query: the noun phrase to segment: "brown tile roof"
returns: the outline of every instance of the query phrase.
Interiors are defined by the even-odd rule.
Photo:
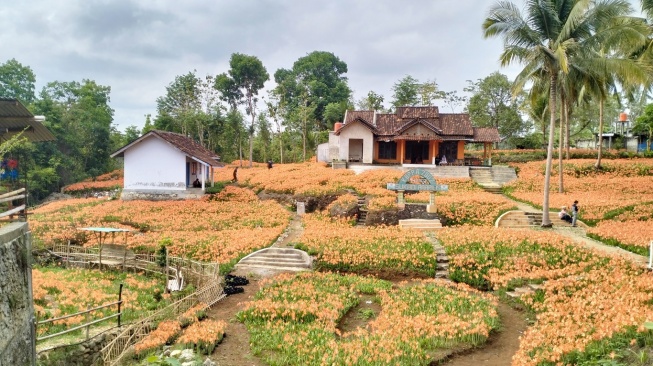
[[[411,106],[407,106],[405,107],[397,107],[396,114],[398,118],[405,119],[426,118],[424,119],[437,119],[439,116],[439,111],[438,107],[434,106],[415,107]]]
[[[463,113],[455,114],[439,113],[438,106],[428,107],[397,107],[395,114],[388,114],[376,113],[372,111],[347,111],[345,124],[359,118],[374,125],[376,131],[374,131],[377,141],[411,139],[400,134],[416,124],[422,124],[437,133],[438,137],[429,139],[439,139],[448,141],[463,140],[477,142],[494,142],[495,137],[498,138],[498,131],[494,128],[476,133],[468,114]]]
[[[213,152],[205,148],[190,138],[180,134],[168,131],[152,130],[133,142],[125,146],[111,155],[112,157],[123,156],[125,150],[151,136],[156,136],[167,142],[188,156],[195,158],[209,165],[216,167],[221,167],[225,165],[218,161],[220,157]]]
[[[374,125],[362,118],[358,117],[356,119],[352,120],[345,124],[334,133],[339,136],[341,132],[348,127],[353,125],[355,121],[362,124],[371,131],[376,134],[378,132],[375,127]]]
[[[440,118],[443,134],[448,135],[473,135],[473,129],[470,118],[468,114],[441,114]]]
[[[474,127],[474,142],[500,142],[500,137],[497,128],[488,128]]]
[[[346,117],[344,122],[346,126],[346,124],[357,119],[358,118],[360,118],[366,121],[370,124],[374,124],[374,111],[351,111],[351,110],[346,112]]]

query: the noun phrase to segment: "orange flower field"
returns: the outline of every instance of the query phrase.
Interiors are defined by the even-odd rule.
[[[392,272],[400,272],[407,271],[425,274],[430,276],[434,275],[436,258],[432,244],[418,231],[410,231],[402,230],[397,227],[354,227],[347,221],[343,219],[335,219],[319,214],[307,214],[304,219],[305,229],[298,242],[310,252],[316,254],[316,265],[323,269],[343,271],[353,271],[370,270]]]
[[[89,198],[55,202],[36,209],[30,220],[30,225],[37,243],[46,246],[56,242],[64,243],[69,240],[90,245],[96,244],[91,235],[88,236],[76,229],[83,227],[114,227],[134,230],[135,234],[130,236],[127,242],[130,247],[154,251],[166,239],[170,242],[169,251],[174,256],[189,256],[202,261],[217,261],[222,264],[228,263],[254,250],[269,245],[281,234],[287,225],[290,214],[274,201],[259,201],[250,190],[233,187],[228,187],[211,201],[208,199],[196,201],[108,201]]]
[[[95,178],[95,180],[89,179],[63,187],[63,193],[74,194],[91,191],[121,189],[124,183],[123,172],[122,170],[117,170],[112,172],[101,175]]]
[[[80,199],[52,202],[34,210],[29,222],[37,247],[68,242],[95,245],[94,239],[77,228],[95,226],[126,228],[135,231],[127,238],[130,248],[152,252],[166,242],[172,255],[233,265],[239,258],[274,242],[285,230],[293,214],[273,200],[258,200],[257,191],[294,195],[319,196],[331,204],[327,210],[302,216],[303,232],[293,242],[314,257],[313,273],[285,274],[262,280],[261,290],[236,317],[249,329],[252,352],[270,364],[307,365],[428,365],[435,349],[483,345],[491,333],[499,329],[498,298],[526,284],[541,284],[541,289],[515,300],[536,317],[520,340],[519,350],[512,360],[513,366],[623,365],[634,344],[653,350],[653,332],[642,327],[645,321],[653,321],[653,274],[620,257],[587,249],[568,237],[542,229],[523,230],[492,227],[502,213],[515,208],[515,203],[506,197],[485,192],[470,179],[438,179],[438,184],[449,184],[449,191],[436,194],[435,206],[447,227],[428,237],[421,232],[392,226],[354,227],[351,218],[329,217],[329,209],[357,204],[358,195],[367,195],[369,211],[396,209],[396,192],[386,190],[386,183],[396,182],[403,173],[394,169],[377,169],[356,175],[350,170],[334,170],[321,163],[302,163],[238,168],[238,185],[227,185],[221,192],[201,200],[159,202]],[[588,224],[587,235],[644,254],[653,238],[653,159],[603,159],[604,170],[594,170],[595,160],[576,159],[564,161],[565,193],[557,193],[557,169],[554,163],[549,206],[554,212],[578,199],[581,211],[579,219]],[[90,271],[73,271],[59,279],[50,269],[34,269],[34,296],[38,311],[50,317],[72,312],[72,305],[102,304],[115,298],[112,278],[88,280]],[[176,340],[207,354],[220,340],[227,323],[198,321],[193,308],[173,323],[162,323],[159,330],[137,347],[144,353]],[[520,178],[503,188],[510,197],[538,206],[542,204],[544,161],[514,164]],[[134,310],[156,306],[139,298],[139,293],[153,293],[156,281],[127,276],[123,297]],[[345,330],[339,321],[362,307],[363,298],[382,310],[370,313],[363,327]],[[436,274],[435,240],[446,249],[450,282],[422,278]],[[411,282],[395,284],[363,274],[393,277],[406,274]],[[216,171],[215,180],[231,181],[234,165]],[[430,195],[425,192],[406,195],[407,202],[427,203]],[[38,332],[50,332],[62,324]],[[73,325],[81,319],[66,319]]]
[[[509,289],[520,283],[544,283],[543,291],[523,300],[537,313],[537,320],[522,337],[519,351],[512,360],[514,366],[576,364],[580,353],[592,348],[594,355],[611,350],[602,343],[615,337],[633,339],[646,336],[647,332],[641,327],[644,322],[653,318],[653,275],[623,259],[579,248],[571,241],[554,233],[503,229],[485,229],[477,227],[468,227],[462,229],[447,229],[440,232],[438,236],[442,241],[450,258],[450,275],[452,279],[480,287],[499,289]]]
[[[147,311],[166,303],[156,303],[153,297],[154,292],[164,293],[164,280],[132,274],[104,272],[76,269],[67,270],[49,267],[47,268],[34,268],[32,272],[34,307],[40,321],[86,310],[89,307],[94,307],[118,301],[119,282],[124,284],[122,296],[123,302],[123,321],[137,319]],[[67,318],[40,326],[37,330],[39,335],[48,334],[67,329],[85,322],[84,315]],[[118,307],[114,306],[94,313],[90,316],[98,319],[115,313]]]
[[[460,344],[479,345],[485,342],[490,332],[499,326],[496,309],[497,301],[493,296],[478,292],[464,285],[456,285],[438,280],[426,280],[411,284],[401,284],[397,289],[388,282],[371,278],[323,273],[280,274],[260,290],[254,301],[245,304],[245,308],[236,317],[246,324],[251,335],[250,340],[253,352],[272,364],[306,365],[427,365],[432,361],[428,351],[445,346]],[[350,331],[342,331],[338,326],[339,320],[351,309],[358,305],[361,294],[374,295],[382,310],[364,327],[359,327]]]

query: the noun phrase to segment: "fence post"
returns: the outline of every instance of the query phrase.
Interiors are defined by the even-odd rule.
[[[122,300],[121,301],[123,284],[121,283],[119,287],[118,306],[118,327],[122,326],[121,325],[121,313],[120,315],[121,310],[121,306]]]
[[[649,262],[648,267],[649,269],[653,269],[653,240],[650,241],[649,258]]]
[[[85,315],[85,322],[88,323],[89,321],[89,316],[90,312],[88,312],[91,308],[91,306],[89,305],[87,305],[87,312]],[[90,325],[87,325],[86,328],[86,340],[90,339],[89,338],[89,335]]]
[[[69,268],[70,254],[70,246],[71,242],[72,241],[68,240],[67,245],[67,250],[66,257],[65,268]]]

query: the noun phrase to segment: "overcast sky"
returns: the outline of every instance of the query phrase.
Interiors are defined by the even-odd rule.
[[[82,0],[77,1],[55,0],[0,1],[0,64],[12,58],[35,71],[37,95],[46,83],[53,81],[80,81],[88,78],[111,88],[111,106],[115,111],[114,122],[121,131],[129,125],[143,126],[146,114],[156,115],[156,100],[176,76],[195,70],[200,77],[227,72],[230,55],[236,52],[257,56],[271,75],[279,68],[291,68],[294,61],[315,50],[332,52],[348,65],[347,78],[357,101],[371,90],[384,95],[386,107],[392,99],[391,85],[408,74],[421,81],[436,80],[441,90],[462,92],[468,81],[483,78],[495,71],[500,71],[512,78],[516,75],[517,66],[502,70],[497,60],[503,47],[500,39],[483,40],[481,26],[494,0],[331,0],[327,1],[295,0],[189,0],[176,1]],[[270,80],[265,88],[272,88],[275,84]],[[630,0],[638,6],[638,0]]]

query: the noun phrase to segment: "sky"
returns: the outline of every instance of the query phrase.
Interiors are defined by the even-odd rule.
[[[20,1],[0,0],[0,64],[13,58],[36,73],[36,95],[48,82],[93,80],[98,84],[111,87],[111,106],[114,110],[114,123],[120,131],[131,125],[143,128],[146,114],[156,115],[156,98],[165,95],[165,89],[176,77],[194,71],[200,77],[228,72],[230,55],[237,52],[258,57],[272,77],[265,89],[274,88],[273,73],[280,68],[290,69],[296,60],[314,51],[330,51],[348,65],[347,79],[357,101],[371,90],[384,96],[386,108],[391,102],[393,84],[408,74],[421,81],[435,80],[443,91],[457,91],[462,94],[468,80],[477,81],[498,70],[514,79],[519,69],[517,65],[502,69],[498,61],[503,45],[501,38],[483,39],[482,23],[495,0],[331,0],[327,1],[293,0],[198,0],[169,1],[89,0],[36,0]],[[521,0],[513,0],[521,7]],[[631,0],[636,7],[639,0]]]

